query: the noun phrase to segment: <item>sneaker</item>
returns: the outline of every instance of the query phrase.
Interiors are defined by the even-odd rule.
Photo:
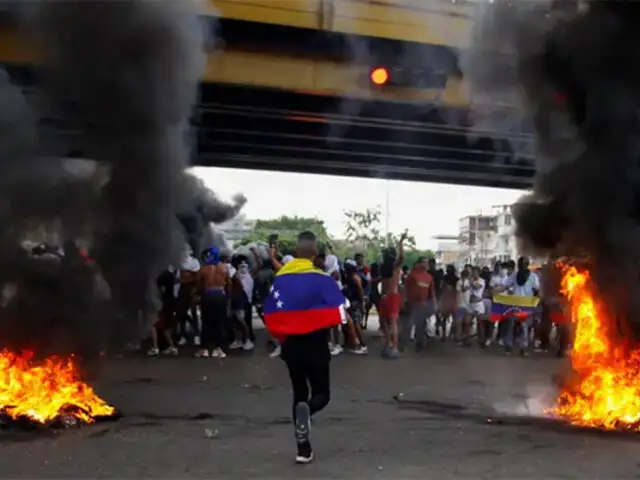
[[[278,344],[270,354],[270,358],[276,358],[280,356],[281,352],[281,348]]]
[[[221,359],[226,358],[227,355],[226,354],[221,348],[217,348],[212,351],[211,357],[215,358],[219,358]]]
[[[208,350],[206,349],[200,349],[196,352],[195,356],[198,358],[208,358],[210,355]]]
[[[341,346],[336,344],[330,346],[330,351],[331,355],[335,356],[340,354],[343,350]]]
[[[229,349],[234,350],[243,348],[243,344],[241,341],[237,340],[235,340],[229,345]]]
[[[351,352],[352,353],[358,355],[364,355],[368,353],[368,350],[366,346],[362,345],[358,345],[358,346],[350,350]]]
[[[521,348],[520,351],[520,355],[523,357],[528,357],[529,355],[529,351],[527,349],[523,348]]]
[[[183,346],[187,344],[187,341],[185,337],[183,336],[178,340],[178,344],[179,346]]]
[[[492,340],[490,339],[486,339],[488,340],[485,340],[484,344],[484,348],[487,348],[491,346],[492,342]]]
[[[196,346],[200,346],[201,344],[201,340],[200,336],[195,335],[193,339],[193,344]]]
[[[299,402],[295,408],[295,437],[298,444],[308,443],[311,425],[311,419],[309,405],[305,402]]]
[[[250,351],[254,349],[254,345],[252,341],[250,340],[246,340],[242,346],[242,349],[245,351]]]
[[[310,443],[307,441],[298,445],[296,458],[295,460],[297,464],[308,464],[312,462],[314,458],[314,455]]]
[[[508,346],[506,346],[505,349],[505,354],[507,355],[511,355],[513,352],[513,348]]]
[[[399,353],[397,349],[395,348],[389,347],[387,346],[382,350],[381,354],[382,358],[387,359],[398,359],[399,357]]]
[[[152,357],[158,356],[160,353],[158,348],[152,348],[147,351],[147,356]]]
[[[175,347],[169,347],[162,352],[163,355],[176,356],[178,355],[178,349]]]

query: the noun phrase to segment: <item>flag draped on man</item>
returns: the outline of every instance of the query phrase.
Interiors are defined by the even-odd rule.
[[[335,280],[324,272],[314,267],[310,259],[293,259],[282,267],[277,273],[268,296],[265,300],[264,307],[265,324],[270,333],[277,338],[292,335],[300,335],[323,329],[327,329],[341,324],[344,314],[344,306],[345,299]]]
[[[515,317],[524,320],[530,317],[537,309],[540,299],[537,297],[531,297],[511,295],[504,295],[498,294],[493,297],[491,316],[491,321],[501,321],[506,319]]]

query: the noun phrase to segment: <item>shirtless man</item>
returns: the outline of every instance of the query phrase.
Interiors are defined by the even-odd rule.
[[[383,330],[385,334],[386,346],[382,352],[383,358],[390,358],[394,359],[398,357],[398,322],[402,300],[402,295],[399,291],[399,285],[404,259],[403,243],[407,235],[405,231],[400,238],[398,247],[397,258],[391,248],[386,250],[383,256],[383,261],[381,269],[382,284],[382,298],[380,302],[380,321],[383,326]]]
[[[227,316],[227,297],[226,293],[229,279],[228,266],[220,260],[220,252],[215,246],[202,251],[203,266],[201,270],[201,285],[202,289],[201,300],[202,326],[202,347],[195,355],[199,357],[208,357],[225,358],[226,355],[222,348],[224,341],[224,335]]]

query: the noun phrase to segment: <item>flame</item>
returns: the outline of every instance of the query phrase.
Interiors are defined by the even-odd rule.
[[[562,388],[555,405],[549,413],[563,418],[575,425],[607,429],[640,430],[640,350],[631,348],[621,335],[615,322],[603,304],[599,300],[588,271],[583,271],[571,266],[563,266],[562,292],[568,299],[575,331],[574,342],[570,357],[575,377]]]
[[[12,418],[26,417],[38,423],[47,423],[63,413],[69,413],[85,423],[93,423],[96,416],[110,416],[115,414],[115,409],[95,394],[92,388],[80,380],[80,374],[73,358],[50,357],[42,362],[34,362],[32,351],[19,354],[6,350],[0,350],[0,412]]]

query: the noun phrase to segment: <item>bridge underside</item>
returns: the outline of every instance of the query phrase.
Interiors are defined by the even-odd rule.
[[[220,84],[202,84],[199,102],[194,116],[193,165],[395,179],[523,189],[531,187],[534,169],[531,159],[516,157],[508,140],[485,137],[476,138],[469,136],[467,111],[448,108],[429,107],[428,105],[359,100]],[[43,138],[52,138],[49,154],[84,156],[80,133],[83,126],[61,115],[42,119],[47,134]],[[37,84],[31,72],[23,68],[7,67],[14,82],[25,86],[27,92],[37,92]]]
[[[488,137],[472,137],[466,127],[468,114],[465,110],[443,109],[421,105],[349,99],[279,91],[210,84],[203,86],[197,117],[197,151],[193,160],[198,165],[395,179],[523,189],[531,187],[534,169],[531,159],[516,157],[508,140]]]

